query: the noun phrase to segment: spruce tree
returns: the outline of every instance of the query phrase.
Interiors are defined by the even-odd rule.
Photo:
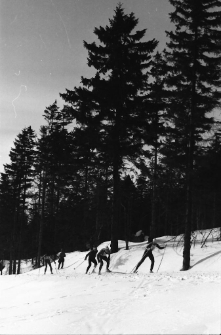
[[[110,164],[112,168],[113,182],[113,213],[112,218],[111,241],[112,252],[118,251],[118,230],[120,210],[120,172],[123,167],[125,158],[126,158],[139,152],[141,146],[140,133],[139,131],[143,125],[142,121],[141,106],[144,99],[143,95],[146,88],[148,76],[147,70],[150,65],[151,55],[157,45],[157,41],[153,39],[147,42],[140,41],[145,36],[146,29],[133,32],[139,22],[133,13],[129,14],[125,14],[121,4],[116,7],[114,18],[109,20],[109,25],[103,27],[95,28],[94,32],[100,44],[84,42],[84,46],[88,51],[88,65],[95,68],[96,72],[95,76],[89,79],[82,78],[83,87],[75,88],[75,92],[67,90],[67,94],[61,94],[64,100],[72,105],[74,116],[78,123],[96,130],[99,137],[99,142],[96,148],[98,152],[105,153],[109,158]]]
[[[3,260],[5,259],[9,259],[10,255],[10,244],[11,234],[13,226],[13,192],[9,176],[5,173],[1,173],[0,182],[0,237],[1,253],[4,249],[5,251]]]
[[[28,201],[31,197],[31,193],[27,193],[33,185],[33,179],[35,156],[35,133],[30,126],[23,129],[21,133],[17,137],[14,142],[14,148],[11,149],[10,154],[11,163],[3,165],[10,181],[10,186],[13,193],[13,219],[11,243],[10,260],[10,269],[9,274],[12,274],[12,263],[14,259],[13,268],[13,273],[16,273],[16,259],[18,259],[18,264],[17,273],[20,274],[20,266],[22,250],[23,229],[26,222],[26,215],[28,207]]]
[[[39,230],[38,247],[38,266],[40,266],[40,258],[42,250],[43,238],[43,227],[47,220],[47,239],[51,249],[56,249],[57,245],[59,226],[58,217],[59,207],[64,187],[67,182],[67,175],[70,170],[69,163],[69,156],[70,136],[67,131],[66,127],[73,121],[65,107],[61,111],[57,105],[57,101],[56,101],[44,110],[44,119],[46,120],[47,124],[40,129],[40,137],[37,144],[38,152],[38,160],[36,166],[36,170],[37,176],[36,180],[38,187],[39,200],[38,203]],[[46,228],[45,231],[46,236]]]
[[[180,148],[180,154],[183,155],[185,167],[186,205],[184,242],[183,261],[183,270],[188,270],[190,266],[191,233],[193,208],[193,187],[195,163],[197,153],[199,149],[203,134],[209,130],[212,122],[207,113],[211,112],[215,107],[219,106],[220,93],[217,88],[220,86],[221,43],[220,45],[221,33],[221,13],[219,9],[221,6],[221,0],[168,0],[176,8],[170,15],[171,20],[175,25],[175,31],[167,32],[169,38],[167,56],[168,65],[170,66],[171,75],[167,83],[171,90],[171,108],[173,123],[177,134],[176,139],[177,144]]]

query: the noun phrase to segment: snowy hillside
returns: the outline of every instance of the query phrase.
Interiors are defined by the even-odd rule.
[[[138,274],[130,273],[140,259],[147,243],[129,243],[130,249],[125,251],[125,241],[119,241],[120,250],[116,253],[111,255],[110,273],[105,273],[105,266],[103,267],[101,277],[97,273],[86,276],[85,272],[88,262],[83,260],[87,252],[75,252],[67,254],[64,269],[58,271],[53,263],[53,275],[48,271],[44,276],[44,268],[30,271],[30,265],[27,261],[22,263],[23,275],[0,276],[0,334],[164,334],[221,334],[221,241],[217,241],[221,230],[217,229],[210,234],[203,248],[201,244],[211,231],[196,232],[191,250],[191,269],[184,272],[180,271],[182,264],[182,242],[179,237],[164,236],[157,239],[158,245],[168,245],[164,250],[155,249],[153,253],[155,258],[154,274],[149,274],[150,260],[146,259],[139,269]],[[111,242],[104,242],[98,249],[107,245]]]

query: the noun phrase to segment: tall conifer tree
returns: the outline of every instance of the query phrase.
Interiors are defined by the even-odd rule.
[[[171,76],[167,83],[170,87],[172,91],[171,100],[171,108],[173,119],[177,134],[176,139],[177,143],[183,151],[186,167],[186,175],[185,179],[186,189],[186,205],[184,246],[183,257],[183,270],[188,270],[190,266],[191,230],[194,172],[194,164],[198,149],[204,133],[209,130],[212,120],[208,118],[207,112],[210,112],[219,105],[220,94],[216,88],[220,86],[221,62],[221,46],[220,42],[221,36],[221,13],[219,9],[221,6],[221,0],[168,0],[176,8],[170,15],[171,20],[175,25],[175,31],[167,33],[169,39],[167,57],[168,63],[171,67]]]
[[[157,45],[157,40],[153,40],[146,42],[140,42],[145,35],[146,29],[134,32],[132,31],[137,27],[138,21],[133,13],[129,14],[125,14],[121,4],[116,7],[114,18],[109,20],[109,25],[103,27],[95,28],[94,32],[99,41],[99,46],[95,43],[83,43],[88,52],[88,65],[96,69],[96,75],[90,79],[82,78],[83,87],[76,88],[74,92],[67,90],[67,94],[61,94],[64,100],[72,105],[74,114],[79,124],[96,129],[100,137],[99,144],[96,149],[100,152],[105,152],[109,157],[113,173],[113,211],[111,237],[111,244],[113,253],[118,250],[118,231],[120,208],[120,171],[124,163],[124,159],[128,156],[139,152],[140,142],[141,144],[139,130],[142,126],[141,107],[144,98],[143,95],[146,88],[148,76],[147,70],[150,65],[151,55]]]
[[[11,249],[10,264],[10,268],[9,273],[12,274],[12,262],[14,258],[13,273],[15,273],[16,269],[16,259],[18,259],[18,266],[17,273],[20,274],[20,266],[22,247],[23,230],[25,221],[26,212],[28,204],[27,201],[31,196],[27,191],[32,187],[35,156],[35,133],[30,126],[23,129],[14,142],[14,148],[11,149],[10,154],[11,164],[5,164],[4,167],[9,179],[11,188],[13,193],[13,215],[14,215],[12,228]]]

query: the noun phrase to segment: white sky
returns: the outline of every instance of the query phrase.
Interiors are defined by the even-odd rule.
[[[107,25],[114,14],[114,10],[119,2],[118,0],[107,1],[103,0],[6,0],[0,0],[0,132],[0,172],[3,172],[3,163],[9,163],[9,152],[17,135],[26,127],[31,126],[37,132],[44,121],[42,116],[45,108],[52,104],[57,99],[62,106],[63,102],[59,97],[59,93],[64,93],[66,88],[72,89],[79,84],[81,76],[91,77],[92,71],[87,65],[87,52],[83,45],[83,40],[90,42],[96,41],[96,37],[93,33],[94,28]],[[159,41],[159,51],[165,47],[165,30],[172,30],[168,14],[173,9],[168,0],[123,0],[122,3],[126,13],[134,12],[139,21],[138,29],[147,28],[146,40],[155,39]]]

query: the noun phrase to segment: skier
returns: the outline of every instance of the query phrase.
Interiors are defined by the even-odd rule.
[[[63,249],[61,249],[61,251],[58,256],[58,268],[59,270],[61,264],[61,269],[63,269],[64,263],[64,257],[66,257],[66,255],[63,251]]]
[[[88,266],[86,270],[86,275],[89,269],[90,269],[92,261],[94,264],[94,268],[92,272],[92,273],[95,272],[95,269],[97,265],[97,262],[95,258],[97,254],[98,251],[96,247],[94,246],[86,256],[85,255],[85,260],[86,260],[88,256]]]
[[[5,267],[1,261],[0,264],[0,270],[2,276],[2,271]]]
[[[148,239],[148,243],[146,247],[143,255],[141,259],[138,263],[135,268],[134,273],[137,272],[137,271],[140,266],[148,256],[151,261],[150,273],[153,273],[154,261],[154,257],[152,253],[152,252],[155,248],[156,247],[160,249],[164,249],[166,247],[162,247],[160,246],[155,242],[154,242],[152,237],[149,237]]]
[[[99,271],[99,275],[101,274],[101,270],[103,265],[103,260],[105,260],[107,264],[106,267],[106,271],[109,272],[110,272],[109,268],[110,260],[110,250],[108,246],[104,248],[99,251],[97,255],[97,259],[100,264]]]
[[[51,258],[50,254],[48,253],[46,253],[45,256],[43,256],[45,263],[45,269],[44,274],[46,273],[47,269],[47,265],[49,265],[51,273],[52,274],[53,274],[52,270],[51,261],[52,261],[56,264],[55,260]]]

